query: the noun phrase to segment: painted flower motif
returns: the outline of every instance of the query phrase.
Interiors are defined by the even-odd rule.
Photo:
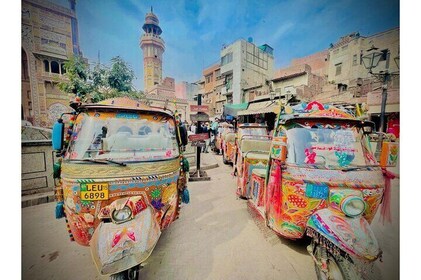
[[[342,168],[342,166],[346,166],[350,164],[354,159],[355,157],[354,153],[350,153],[344,152],[335,151],[335,154],[338,159],[338,163]]]
[[[81,205],[79,204],[75,204],[75,212],[78,213],[81,211]]]
[[[159,198],[161,195],[161,190],[157,189],[156,189],[152,191],[151,194],[152,198],[155,199]]]
[[[172,151],[170,150],[169,149],[166,153],[166,157],[171,157],[172,155]]]
[[[155,200],[152,200],[152,205],[155,209],[159,210],[165,205],[162,203],[162,199],[157,200],[153,199]]]
[[[81,200],[81,204],[83,208],[87,208],[90,209],[93,204],[94,206],[94,202],[93,201]]]
[[[306,154],[305,163],[308,164],[314,164],[315,162],[316,153],[312,150],[307,148],[306,150],[305,148],[305,156]]]

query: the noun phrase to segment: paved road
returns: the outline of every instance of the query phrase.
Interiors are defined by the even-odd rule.
[[[235,197],[235,180],[230,176],[231,168],[222,164],[221,158],[214,156],[221,167],[207,171],[212,178],[211,182],[196,182],[188,184],[192,201],[187,205],[183,204],[180,218],[163,233],[153,253],[140,272],[140,279],[316,279],[312,260],[306,251],[307,240],[293,242],[276,236],[249,213],[246,202]],[[91,258],[89,248],[79,246],[68,239],[64,220],[54,220],[54,203],[50,203],[22,209],[22,279],[108,279],[98,275]],[[385,252],[384,263],[375,266],[370,274],[372,279],[397,279],[395,272],[398,260],[394,253],[397,247],[397,226],[381,226],[377,221],[374,230]],[[395,222],[398,216],[394,214]]]

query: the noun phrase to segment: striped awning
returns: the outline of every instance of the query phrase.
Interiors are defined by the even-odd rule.
[[[275,101],[261,101],[263,102],[250,103],[247,109],[238,112],[238,115],[250,115],[266,113],[277,113],[279,110],[279,106],[277,102]]]

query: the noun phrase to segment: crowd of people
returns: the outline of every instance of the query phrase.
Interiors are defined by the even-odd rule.
[[[214,140],[218,132],[219,123],[218,119],[210,122],[204,122],[200,123],[200,127],[197,126],[197,122],[192,122],[194,123],[189,124],[185,120],[184,124],[187,130],[188,134],[188,135],[206,133],[208,134],[209,138],[205,140],[205,144],[202,148],[202,152],[204,153],[208,153],[209,151],[209,147]]]

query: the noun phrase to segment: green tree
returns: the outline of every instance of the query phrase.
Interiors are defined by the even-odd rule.
[[[105,99],[126,96],[135,99],[140,100],[145,98],[144,92],[135,90],[132,84],[134,77],[134,72],[122,58],[118,56],[111,59],[112,64],[110,68],[97,64],[91,70],[81,57],[75,56],[70,58],[68,62],[65,63],[67,80],[59,84],[59,87],[62,91],[79,95],[84,102],[91,102],[95,103]]]
[[[112,65],[110,70],[108,74],[108,83],[111,88],[115,89],[119,92],[129,92],[133,90],[132,82],[134,78],[134,73],[132,69],[128,65],[121,57],[118,56],[111,59]]]
[[[59,83],[59,89],[64,92],[68,93],[72,93],[81,97],[82,100],[86,98],[84,97],[92,91],[91,85],[88,83],[89,68],[88,64],[84,61],[82,57],[78,56],[72,56],[64,65],[66,72],[65,76],[67,77],[67,80]]]

